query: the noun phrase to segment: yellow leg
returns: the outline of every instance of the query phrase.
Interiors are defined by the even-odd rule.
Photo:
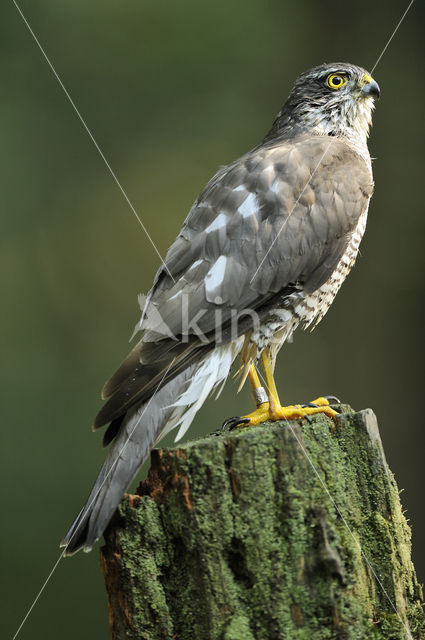
[[[261,354],[261,358],[264,371],[265,379],[269,400],[269,408],[271,419],[278,419],[280,418],[271,416],[275,416],[281,407],[281,405],[273,373],[273,364],[270,357],[270,353],[268,349],[264,349]]]
[[[253,412],[243,418],[245,424],[259,424],[264,421],[268,420],[269,410],[269,404],[267,396],[256,370],[255,366],[251,363],[249,370],[248,375],[252,388],[254,399],[257,405],[257,409]],[[246,420],[249,419],[249,422]]]
[[[262,387],[260,380],[254,365],[252,364],[251,364],[249,369],[248,376],[254,391]]]

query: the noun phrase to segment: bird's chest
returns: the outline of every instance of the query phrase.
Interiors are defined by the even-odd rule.
[[[271,346],[276,353],[284,342],[291,340],[294,330],[301,324],[304,328],[313,324],[315,326],[323,317],[329,308],[342,284],[353,266],[357,257],[360,243],[365,230],[367,218],[367,209],[360,218],[356,228],[352,234],[350,241],[344,254],[326,282],[313,292],[307,294],[301,290],[295,292],[283,301],[282,308],[274,309],[269,316],[260,326],[253,338],[257,345],[260,352],[263,347]]]

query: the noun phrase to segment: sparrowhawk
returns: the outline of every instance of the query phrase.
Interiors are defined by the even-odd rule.
[[[374,102],[379,95],[378,83],[362,68],[346,63],[320,65],[300,75],[268,134],[259,145],[215,174],[194,203],[175,242],[171,246],[144,303],[142,317],[137,327],[142,337],[104,387],[102,395],[106,401],[93,422],[95,429],[108,424],[103,443],[112,445],[85,505],[62,542],[67,556],[82,548],[88,551],[103,532],[123,494],[155,444],[172,429],[179,427],[176,439],[181,438],[209,394],[224,383],[237,356],[241,357],[241,380],[249,376],[257,403],[257,410],[231,423],[257,424],[267,419],[301,418],[320,411],[334,417],[335,413],[323,396],[310,405],[281,406],[273,377],[276,353],[297,327],[315,324],[322,318],[354,263],[365,228],[369,201],[374,188],[367,142]],[[265,389],[261,384],[256,367],[261,363],[264,369]]]

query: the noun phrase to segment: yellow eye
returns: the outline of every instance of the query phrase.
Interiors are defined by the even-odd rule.
[[[348,82],[347,77],[341,74],[338,74],[334,73],[336,74],[331,74],[327,77],[326,81],[326,85],[330,88],[334,90],[340,89],[343,86]]]

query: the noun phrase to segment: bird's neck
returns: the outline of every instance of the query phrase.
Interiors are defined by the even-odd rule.
[[[276,137],[283,138],[292,138],[298,135],[304,134],[333,136],[345,141],[361,155],[362,155],[370,167],[370,158],[367,143],[371,123],[374,104],[372,99],[365,99],[361,101],[349,100],[336,104],[333,109],[323,109],[309,103],[303,105],[298,104],[296,108],[287,102],[278,115],[270,131],[264,140],[271,140]]]

